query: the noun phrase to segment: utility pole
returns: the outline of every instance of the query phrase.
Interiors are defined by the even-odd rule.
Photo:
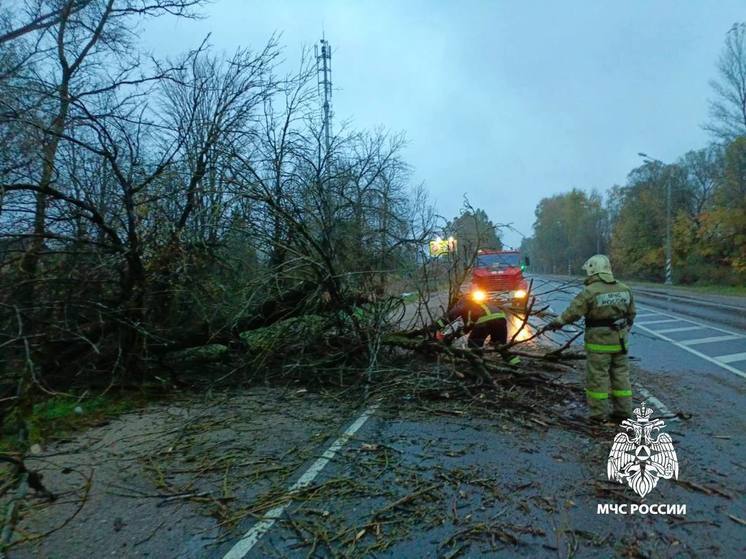
[[[666,196],[667,200],[666,223],[666,244],[665,285],[672,285],[672,235],[671,231],[672,221],[672,207],[671,177],[667,175],[666,178]]]
[[[331,120],[332,116],[331,105],[332,90],[331,71],[331,47],[322,33],[322,38],[315,47],[317,71],[317,91],[322,104],[322,128],[324,139],[324,151],[322,157],[321,150],[323,150],[319,144],[319,156],[321,167],[317,178],[320,198],[322,219],[322,245],[329,256],[333,253],[333,246],[332,238],[335,225],[333,208],[334,203],[331,180]]]
[[[331,69],[331,47],[326,39],[322,38],[317,46],[315,46],[315,51],[317,64],[318,84],[319,94],[323,102],[323,128],[326,152],[329,153],[331,142],[331,120],[332,116],[331,105],[332,90]]]
[[[665,176],[666,184],[666,227],[665,250],[665,285],[673,285],[672,276],[672,236],[671,232],[672,222],[672,190],[670,173]],[[666,164],[659,160],[651,157],[641,152],[637,154],[643,158],[646,163],[653,162],[657,163],[665,168]]]

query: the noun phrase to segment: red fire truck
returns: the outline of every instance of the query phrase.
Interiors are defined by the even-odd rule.
[[[476,296],[501,301],[515,307],[522,308],[526,306],[528,285],[522,273],[529,262],[528,256],[523,259],[518,251],[508,250],[479,250],[472,271],[471,288],[472,292],[479,291],[484,292],[483,297],[480,293]]]

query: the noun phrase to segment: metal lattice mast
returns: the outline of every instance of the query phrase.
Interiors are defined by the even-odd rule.
[[[326,152],[329,153],[331,142],[331,121],[332,117],[331,104],[332,91],[331,68],[331,48],[327,40],[322,38],[319,45],[316,46],[316,53],[319,93],[323,102],[323,128]]]

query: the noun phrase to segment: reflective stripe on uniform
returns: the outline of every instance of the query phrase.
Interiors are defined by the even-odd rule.
[[[630,390],[612,390],[612,396],[616,398],[628,397],[632,397],[632,391]]]
[[[586,389],[586,395],[591,399],[600,400],[604,400],[609,398],[609,394],[605,392],[594,392],[590,390]]]
[[[623,351],[621,344],[604,344],[586,343],[585,347],[587,351],[599,353],[617,353]]]
[[[481,324],[495,319],[506,318],[505,312],[492,312],[488,306],[484,304],[479,304],[485,312],[486,314],[477,319],[476,324]]]

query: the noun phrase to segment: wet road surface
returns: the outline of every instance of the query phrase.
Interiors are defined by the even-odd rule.
[[[746,331],[714,314],[709,321],[642,295],[637,296],[639,315],[630,340],[635,402],[645,400],[665,422],[679,458],[679,481],[663,479],[643,502],[627,486],[607,481],[606,462],[618,426],[605,427],[591,434],[540,418],[585,413],[580,371],[555,375],[568,389],[558,401],[538,402],[534,416],[503,411],[497,402],[491,415],[455,398],[424,402],[406,397],[376,399],[356,408],[343,398],[259,387],[196,407],[192,404],[126,416],[49,451],[28,465],[44,472],[52,487],[70,490],[52,507],[39,502],[20,526],[29,534],[53,529],[50,536],[11,548],[8,557],[159,557],[235,559],[242,557],[370,557],[393,558],[642,556],[647,557],[746,557],[746,490],[745,411]],[[561,312],[581,286],[537,276],[534,286],[542,304]],[[598,514],[598,506],[642,504],[686,505],[686,514]],[[560,344],[577,328],[550,335]]]
[[[548,557],[616,555],[734,557],[746,554],[746,507],[742,498],[746,491],[745,411],[746,333],[729,309],[706,313],[709,320],[705,322],[688,301],[661,301],[660,297],[637,294],[638,316],[630,341],[636,402],[644,400],[655,409],[654,417],[664,417],[678,453],[679,481],[662,480],[644,502],[625,486],[614,486],[606,481],[605,463],[616,428],[601,440],[553,428],[503,420],[483,420],[464,412],[433,418],[402,407],[385,406],[366,420],[346,447],[338,450],[326,469],[318,473],[317,486],[337,480],[355,481],[349,490],[290,505],[272,527],[243,547],[232,544],[216,549],[212,557],[326,557],[334,554],[379,557]],[[642,503],[686,505],[687,515],[635,516],[596,514],[599,503]],[[552,311],[561,312],[580,288],[579,282],[565,282],[536,277],[535,290]],[[558,344],[575,329],[556,334]],[[582,410],[582,400],[565,402]]]

